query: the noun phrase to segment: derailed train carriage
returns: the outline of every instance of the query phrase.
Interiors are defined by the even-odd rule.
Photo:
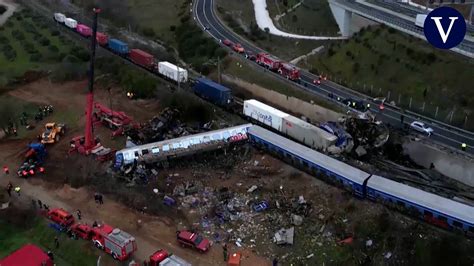
[[[312,174],[324,176],[330,182],[337,183],[354,194],[357,198],[380,202],[407,212],[429,223],[448,229],[461,231],[467,235],[474,236],[474,207],[458,202],[379,176],[368,173],[287,139],[277,134],[258,126],[251,126],[248,131],[250,141],[255,145],[266,150]]]

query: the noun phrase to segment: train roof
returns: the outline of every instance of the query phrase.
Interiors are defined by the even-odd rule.
[[[285,120],[298,125],[314,133],[315,134],[317,134],[323,138],[329,140],[334,141],[338,140],[336,136],[316,126],[296,117],[290,115],[290,116],[284,118],[284,120]]]
[[[450,216],[474,225],[474,207],[457,202],[419,189],[394,181],[374,174],[368,181],[368,187],[379,191],[413,203],[421,206]]]
[[[136,151],[146,149],[152,149],[156,147],[160,147],[166,145],[184,147],[190,144],[191,140],[208,138],[212,138],[212,140],[223,140],[229,137],[234,136],[240,133],[246,133],[248,128],[253,124],[245,124],[241,125],[228,128],[211,131],[206,132],[192,135],[189,135],[173,139],[166,140],[132,147],[124,149],[116,152],[119,153],[125,153],[131,151]]]
[[[255,125],[249,128],[249,134],[250,134],[269,142],[308,161],[312,162],[325,168],[330,171],[356,183],[362,185],[369,175],[368,173],[337,160],[304,146],[263,128]]]

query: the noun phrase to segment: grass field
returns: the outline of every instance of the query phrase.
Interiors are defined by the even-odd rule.
[[[439,106],[440,115],[442,110],[452,110],[454,106],[463,119],[465,113],[473,112],[474,106],[474,90],[470,89],[471,85],[474,80],[473,70],[474,64],[464,57],[451,53],[433,49],[426,43],[415,38],[384,27],[373,27],[368,30],[362,31],[347,42],[333,46],[325,51],[323,55],[313,56],[308,59],[306,63],[302,62],[301,66],[310,69],[314,72],[322,72],[326,73],[338,82],[341,78],[344,84],[348,85],[357,90],[370,94],[376,97],[387,96],[390,91],[390,99],[396,102],[405,107],[409,106],[409,99],[412,98],[412,109],[416,106],[418,110],[426,101],[425,113],[435,114],[434,107]],[[424,89],[428,89],[425,98]],[[444,119],[443,115],[438,117]]]
[[[0,68],[0,87],[4,86],[13,79],[20,77],[28,70],[48,72],[52,70],[56,64],[63,59],[73,46],[72,42],[69,41],[57,31],[45,24],[40,17],[32,17],[31,13],[25,10],[14,14],[0,29],[0,65],[5,67]]]
[[[281,29],[288,32],[306,35],[337,36],[339,29],[329,7],[327,0],[304,0],[301,5],[291,12],[284,16],[275,24]],[[280,14],[293,6],[300,1],[286,1],[288,2],[287,6],[283,5],[285,1],[280,0],[278,1],[267,1],[268,9],[271,17],[274,19],[276,15]]]
[[[113,265],[113,260],[100,251],[94,248],[89,241],[69,239],[64,233],[60,234],[48,227],[47,223],[39,219],[30,217],[30,221],[28,227],[19,227],[0,218],[0,258],[3,258],[24,245],[28,243],[33,243],[46,251],[51,250],[55,257],[55,261],[56,265],[75,265],[79,266],[88,265],[95,265],[99,255],[103,256],[101,260],[102,265]],[[58,249],[55,248],[54,241],[54,236],[58,236],[60,244]]]
[[[245,38],[250,39],[260,47],[271,53],[276,55],[285,60],[291,60],[299,56],[307,53],[324,43],[319,41],[290,39],[267,34],[259,29],[256,24],[253,7],[252,0],[233,1],[223,0],[217,0],[216,2],[218,14],[224,22],[240,35],[245,35]],[[233,21],[229,21],[231,17]]]

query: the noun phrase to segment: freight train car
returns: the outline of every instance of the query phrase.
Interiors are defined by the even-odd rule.
[[[155,60],[154,56],[143,51],[139,49],[131,49],[129,55],[130,60],[136,64],[151,70],[154,68],[155,64]]]
[[[194,92],[199,96],[213,103],[221,106],[225,106],[229,105],[232,101],[232,95],[230,89],[215,82],[211,80],[203,78],[199,78],[193,87]]]
[[[159,62],[158,64],[158,68],[157,70],[159,74],[168,79],[178,82],[178,81],[182,83],[188,81],[188,74],[187,70],[179,67],[169,62],[164,61],[166,62]]]
[[[77,21],[71,18],[67,18],[64,20],[64,24],[69,28],[72,29],[76,29],[77,25],[78,25]]]
[[[243,110],[243,114],[253,120],[272,128],[285,135],[312,148],[324,150],[330,146],[335,144],[337,140],[337,137],[309,123],[258,101],[253,99],[244,101]]]
[[[96,33],[96,37],[97,43],[101,46],[106,46],[108,43],[108,36],[106,34],[99,32]]]
[[[108,44],[108,48],[115,53],[121,55],[121,56],[125,56],[128,55],[129,51],[129,49],[128,44],[125,43],[117,39],[109,39]]]
[[[85,37],[88,37],[92,36],[92,29],[89,27],[83,24],[78,24],[76,28],[76,31],[80,34]]]
[[[290,116],[290,115],[270,106],[269,106],[258,101],[253,99],[244,101],[243,108],[243,114],[248,117],[260,123],[270,127],[280,132],[283,132],[283,119],[286,117]]]

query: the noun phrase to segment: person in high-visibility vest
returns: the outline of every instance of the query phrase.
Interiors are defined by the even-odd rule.
[[[466,151],[467,145],[466,143],[462,143],[461,146],[462,150],[465,151]]]
[[[4,173],[8,175],[9,173],[9,168],[7,166],[3,166],[3,169]]]
[[[16,186],[18,187],[14,187],[16,188],[14,189],[18,196],[20,196],[20,190],[21,190],[20,186]]]

